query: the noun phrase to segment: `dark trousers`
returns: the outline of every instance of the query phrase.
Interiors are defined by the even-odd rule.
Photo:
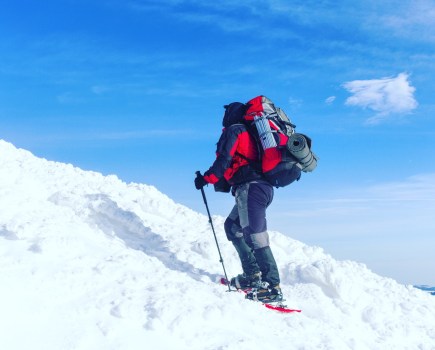
[[[268,183],[261,181],[255,181],[237,186],[235,193],[235,197],[236,203],[225,222],[225,230],[227,237],[233,244],[240,258],[242,266],[243,272],[249,275],[261,271],[263,280],[268,282],[273,286],[280,284],[279,272],[269,244],[269,236],[267,231],[266,210],[273,199],[273,187]]]

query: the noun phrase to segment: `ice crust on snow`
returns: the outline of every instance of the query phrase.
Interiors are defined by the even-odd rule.
[[[311,247],[276,232],[271,232],[272,247],[280,269],[283,290],[289,307],[303,309],[301,314],[279,314],[246,300],[239,293],[229,293],[216,282],[223,273],[207,217],[175,202],[150,185],[125,183],[116,177],[79,169],[71,165],[41,159],[0,139],[0,349],[16,350],[103,349],[243,349],[412,349],[435,350],[435,298],[427,293],[375,274],[362,264],[351,261],[337,261],[318,247]],[[214,216],[213,220],[228,273],[233,276],[241,271],[232,245],[225,238],[222,217]]]

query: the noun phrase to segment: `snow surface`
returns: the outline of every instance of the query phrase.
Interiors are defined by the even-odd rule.
[[[311,349],[435,349],[435,298],[420,290],[374,274],[363,265],[352,261],[337,261],[317,247],[311,247],[276,232],[271,232],[272,247],[280,268],[283,290],[290,307],[303,309],[299,314],[281,314],[264,308],[261,304],[245,300],[240,293],[231,293],[215,282],[223,273],[207,217],[176,203],[153,187],[141,184],[127,184],[115,177],[81,170],[71,165],[48,161],[0,140],[0,349],[60,350],[85,349],[93,350],[120,349]],[[213,218],[228,274],[234,275],[240,272],[239,263],[232,246],[224,237],[222,216]]]

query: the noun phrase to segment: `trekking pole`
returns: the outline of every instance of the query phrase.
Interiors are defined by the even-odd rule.
[[[218,242],[213,223],[211,215],[209,209],[204,189],[202,186],[201,191],[202,195],[205,206],[208,214],[209,220],[210,225],[213,233],[217,248],[219,255],[220,261],[222,265],[224,273],[228,288],[228,291],[231,291],[230,286],[230,282],[228,279],[224,263],[219,246]],[[197,171],[196,174],[197,176],[201,176],[200,171]]]

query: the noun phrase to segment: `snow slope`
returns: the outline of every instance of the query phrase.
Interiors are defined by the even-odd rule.
[[[276,232],[271,232],[272,247],[281,270],[282,286],[289,306],[302,309],[301,314],[281,314],[268,310],[257,303],[244,300],[241,294],[228,292],[214,281],[223,273],[214,240],[206,217],[174,202],[151,186],[139,184],[127,184],[114,177],[81,170],[70,165],[40,159],[0,139],[0,349],[62,350],[149,349],[383,349],[435,349],[435,298],[413,287],[400,285],[391,279],[378,276],[361,264],[350,261],[337,261],[317,247],[311,247]],[[222,217],[213,217],[227,271],[231,275],[241,272],[232,246],[224,237]]]

